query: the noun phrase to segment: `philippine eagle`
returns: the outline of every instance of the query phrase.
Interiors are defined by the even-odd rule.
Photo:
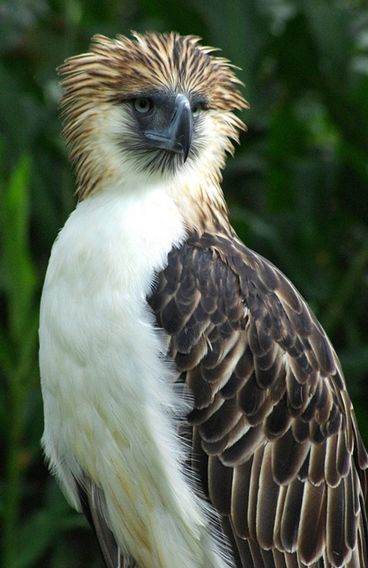
[[[64,132],[75,168],[79,202],[53,245],[42,296],[40,322],[40,362],[45,421],[43,445],[49,463],[71,504],[86,515],[95,530],[106,565],[144,568],[297,567],[367,567],[366,475],[368,462],[337,356],[321,327],[292,283],[274,265],[241,243],[230,223],[220,183],[226,156],[244,125],[232,111],[247,108],[231,63],[212,54],[212,48],[201,46],[197,37],[155,33],[133,34],[133,38],[94,36],[89,52],[69,59],[61,67]]]

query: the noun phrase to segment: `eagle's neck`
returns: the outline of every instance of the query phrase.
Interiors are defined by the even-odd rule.
[[[91,193],[81,184],[79,188],[79,195],[80,201],[94,199],[99,195],[112,196],[116,199],[127,202],[131,200],[146,202],[147,196],[151,195],[150,201],[152,205],[152,215],[156,216],[158,212],[155,206],[155,196],[166,194],[167,198],[175,205],[172,211],[177,209],[188,232],[196,231],[200,234],[204,232],[234,234],[229,219],[229,213],[220,184],[221,178],[220,174],[212,175],[208,172],[204,175],[188,166],[182,174],[163,180],[146,177],[140,174],[132,176],[132,172],[125,173],[121,172],[117,179],[104,177],[100,179]]]
[[[174,200],[178,208],[181,213],[185,224],[189,232],[194,230],[200,233],[204,232],[234,234],[229,219],[229,212],[224,199],[223,193],[218,181],[210,177],[206,178],[200,177],[194,174],[177,180],[170,189]]]

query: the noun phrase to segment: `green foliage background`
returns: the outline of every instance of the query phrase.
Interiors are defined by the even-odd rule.
[[[243,137],[235,159],[230,159],[224,176],[224,187],[234,223],[244,241],[278,265],[304,294],[330,335],[341,358],[364,437],[368,440],[367,394],[368,352],[368,226],[368,161],[368,8],[365,0],[189,0],[185,2],[140,0],[9,0],[0,2],[0,220],[1,242],[0,265],[0,440],[1,460],[0,475],[2,539],[1,565],[5,568],[102,566],[93,539],[84,519],[69,508],[43,463],[39,441],[42,431],[42,413],[37,362],[38,303],[51,243],[74,205],[73,180],[57,116],[57,104],[60,94],[55,69],[66,57],[87,50],[90,36],[97,32],[111,36],[131,30],[174,30],[201,35],[206,43],[221,47],[225,55],[244,70],[239,73],[246,86],[244,91],[252,109],[243,114],[249,130]]]

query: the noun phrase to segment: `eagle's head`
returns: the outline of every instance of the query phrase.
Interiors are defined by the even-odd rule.
[[[101,184],[133,183],[140,179],[150,177],[152,182],[193,170],[217,181],[224,163],[226,151],[232,151],[232,140],[237,140],[239,130],[245,127],[242,122],[232,111],[247,108],[247,103],[237,89],[239,83],[232,66],[226,59],[212,55],[213,49],[199,45],[199,38],[171,33],[166,34],[150,33],[143,35],[133,33],[133,40],[119,35],[114,41],[100,35],[93,37],[89,52],[69,59],[59,68],[64,92],[61,104],[65,123],[64,131],[71,150],[71,157],[75,164],[81,198],[98,190]]]

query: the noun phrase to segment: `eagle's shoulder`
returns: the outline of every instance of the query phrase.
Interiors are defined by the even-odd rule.
[[[333,565],[350,561],[357,541],[362,539],[363,496],[361,486],[367,466],[367,455],[358,433],[352,408],[338,359],[324,331],[299,293],[286,277],[268,261],[245,246],[233,235],[192,233],[182,245],[171,250],[166,267],[157,277],[154,289],[148,301],[156,317],[157,325],[168,333],[170,339],[169,356],[174,360],[182,381],[188,385],[193,396],[193,409],[188,417],[193,431],[193,452],[202,484],[213,504],[229,520],[241,556],[250,554],[257,567],[252,546],[260,545],[261,549],[297,553],[298,562],[309,563],[323,557]],[[244,542],[249,543],[250,550],[244,551]]]

